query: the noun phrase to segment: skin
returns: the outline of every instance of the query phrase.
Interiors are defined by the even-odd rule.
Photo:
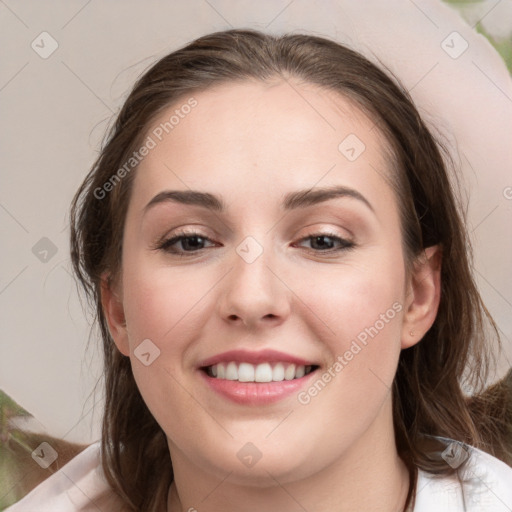
[[[168,511],[290,511],[402,510],[410,480],[395,447],[390,390],[401,350],[419,342],[436,317],[440,291],[439,249],[430,247],[408,275],[402,250],[400,224],[395,195],[386,178],[391,171],[384,155],[385,141],[370,119],[341,96],[310,85],[277,80],[272,83],[249,82],[221,85],[194,95],[199,104],[149,153],[137,170],[125,225],[121,274],[113,287],[103,286],[103,304],[114,341],[121,352],[131,359],[134,375],[144,400],[167,436],[176,478],[169,491]],[[364,328],[373,325],[396,302],[403,307],[308,405],[299,404],[296,394],[271,405],[253,406],[232,403],[208,388],[199,377],[197,367],[201,360],[238,347],[255,351],[271,348],[317,362],[325,373]],[[355,198],[344,197],[284,213],[280,202],[287,192],[336,185],[347,186],[365,196],[374,211]],[[222,215],[206,208],[169,202],[158,204],[144,213],[144,206],[162,190],[198,190],[222,196],[228,207]],[[174,236],[180,227],[209,238],[202,250],[184,258],[153,248],[161,238]],[[353,242],[355,247],[326,256],[308,236],[326,231]],[[352,163],[337,148],[347,134],[356,134],[365,144],[366,150]],[[235,249],[249,235],[263,247],[263,253],[251,264],[239,256]],[[160,356],[147,367],[133,353],[142,340],[149,338],[160,350]],[[249,441],[261,452],[261,459],[250,468],[241,463],[236,453]],[[153,125],[166,120],[180,104],[170,106]],[[180,242],[173,247],[184,252]]]

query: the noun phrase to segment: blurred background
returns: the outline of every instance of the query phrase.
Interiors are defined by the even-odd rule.
[[[373,59],[381,59],[404,83],[430,125],[452,144],[454,157],[463,171],[468,203],[468,222],[475,249],[475,271],[482,295],[501,332],[504,346],[493,382],[508,370],[512,356],[512,270],[509,259],[512,252],[512,147],[510,140],[512,125],[512,0],[449,1],[373,0],[362,3],[357,1],[263,0],[257,3],[246,0],[116,1],[102,3],[91,0],[71,1],[0,0],[1,43],[0,96],[1,120],[0,223],[2,264],[0,268],[0,322],[2,329],[0,360],[0,511],[62,465],[84,445],[99,439],[102,406],[101,349],[97,332],[89,328],[93,317],[81,301],[71,274],[68,242],[69,228],[68,209],[72,197],[97,156],[104,134],[137,77],[152,63],[170,51],[205,33],[243,26],[277,32],[294,30],[332,37],[355,47]],[[57,448],[59,459],[47,469],[35,465],[30,453],[45,440]]]

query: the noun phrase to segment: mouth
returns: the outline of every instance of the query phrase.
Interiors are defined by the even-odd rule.
[[[314,361],[270,349],[255,351],[239,349],[218,354],[202,361],[197,368],[203,382],[207,387],[216,396],[234,403],[250,406],[265,406],[289,398],[298,393],[302,388],[306,387],[320,367]]]
[[[306,365],[284,362],[264,362],[257,364],[253,364],[246,362],[241,362],[232,361],[228,362],[222,362],[200,368],[209,378],[222,380],[235,381],[243,383],[266,383],[299,380],[310,374],[320,367],[317,365]]]

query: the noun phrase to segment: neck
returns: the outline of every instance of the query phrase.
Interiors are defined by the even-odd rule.
[[[352,512],[356,510],[403,511],[409,487],[409,475],[406,466],[397,454],[392,421],[391,400],[383,408],[382,413],[362,436],[336,462],[305,478],[282,484],[278,475],[271,476],[267,486],[242,486],[230,481],[230,476],[220,477],[205,471],[171,450],[175,477],[169,491],[168,512],[233,512],[237,511],[258,512],[262,510],[286,512],[296,512],[300,510],[314,510],[318,512]]]

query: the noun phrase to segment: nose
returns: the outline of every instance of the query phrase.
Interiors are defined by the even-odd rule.
[[[222,283],[221,295],[218,306],[221,317],[224,321],[230,324],[244,326],[251,329],[267,326],[276,326],[282,324],[290,314],[292,293],[279,273],[275,258],[271,258],[271,249],[265,249],[261,255],[254,261],[248,262],[236,253],[233,259],[233,267]]]

